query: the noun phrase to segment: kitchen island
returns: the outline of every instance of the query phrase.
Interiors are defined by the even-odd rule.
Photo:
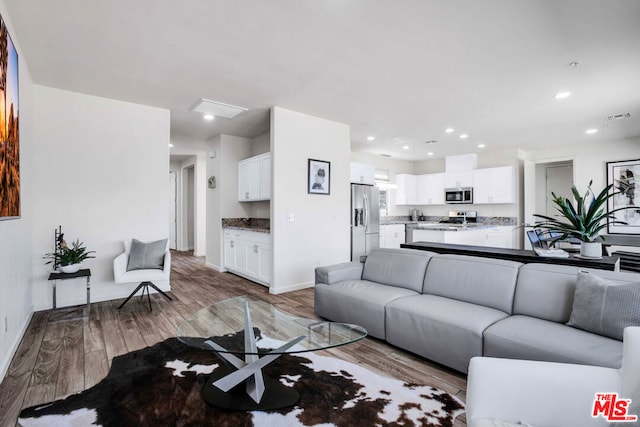
[[[453,254],[474,256],[492,258],[510,260],[525,263],[542,263],[568,265],[587,268],[591,268],[615,271],[619,271],[619,256],[604,256],[600,259],[589,259],[581,258],[577,255],[570,254],[569,258],[544,257],[538,256],[534,251],[515,249],[500,248],[481,246],[426,242],[414,242],[400,245],[403,248],[416,249],[434,252],[444,254]]]

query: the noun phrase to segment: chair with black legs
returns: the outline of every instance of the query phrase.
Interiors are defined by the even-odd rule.
[[[150,310],[152,311],[151,301],[149,291],[149,286],[169,300],[173,299],[152,282],[164,281],[168,282],[170,278],[171,260],[171,256],[168,245],[168,239],[164,239],[152,242],[145,243],[133,238],[124,242],[125,251],[114,259],[113,265],[114,269],[114,277],[116,283],[128,283],[141,282],[118,308],[120,309],[142,288],[141,301],[146,291]]]

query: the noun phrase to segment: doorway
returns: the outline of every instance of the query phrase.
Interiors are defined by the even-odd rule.
[[[559,196],[571,199],[573,196],[571,190],[574,180],[575,171],[573,158],[565,158],[563,159],[550,159],[535,161],[524,160],[524,220],[523,235],[524,249],[532,249],[526,233],[533,228],[536,222],[541,220],[533,215],[540,214],[552,217],[559,215],[553,202],[552,192]]]
[[[183,216],[183,225],[182,229],[183,233],[182,245],[182,250],[194,250],[195,246],[195,167],[192,165],[182,169],[183,177],[183,204],[182,208]]]

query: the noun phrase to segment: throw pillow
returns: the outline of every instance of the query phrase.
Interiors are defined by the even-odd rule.
[[[163,269],[164,265],[164,256],[168,239],[164,239],[147,243],[142,242],[133,238],[131,246],[127,268],[127,271],[142,269]]]
[[[602,278],[592,273],[578,272],[577,281],[571,314],[567,325],[619,340],[623,340],[623,331],[626,326],[640,326],[640,283],[619,284]]]

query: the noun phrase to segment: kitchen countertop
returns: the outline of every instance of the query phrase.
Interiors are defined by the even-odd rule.
[[[497,228],[497,225],[490,224],[474,223],[467,224],[466,226],[462,224],[433,223],[426,223],[422,224],[418,223],[411,228],[421,230],[446,231],[468,231],[482,229],[486,229]]]
[[[266,233],[270,233],[270,219],[266,218],[222,218],[222,229],[229,229],[249,231]]]

